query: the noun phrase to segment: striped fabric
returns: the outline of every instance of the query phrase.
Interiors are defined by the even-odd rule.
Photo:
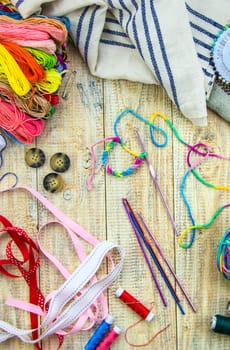
[[[17,6],[24,18],[39,10],[43,2],[43,14],[56,16],[67,15],[72,23],[71,35],[83,58],[88,66],[91,73],[96,76],[108,79],[126,79],[151,84],[160,84],[166,91],[169,97],[184,115],[198,125],[206,125],[207,121],[206,99],[208,99],[214,82],[214,75],[213,68],[210,62],[210,50],[214,38],[227,22],[229,18],[229,0],[185,0],[98,0],[94,1],[86,0],[52,0],[48,1],[36,0],[14,0],[10,1]]]

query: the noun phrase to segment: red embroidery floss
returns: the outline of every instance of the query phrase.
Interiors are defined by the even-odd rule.
[[[154,315],[149,309],[142,304],[139,300],[134,297],[128,292],[125,290],[121,288],[117,288],[119,289],[116,292],[116,296],[141,317],[148,322],[149,322],[153,319]]]

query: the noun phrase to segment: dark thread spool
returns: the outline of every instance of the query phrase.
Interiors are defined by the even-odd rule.
[[[149,322],[153,319],[154,315],[149,309],[142,304],[139,300],[134,297],[129,293],[121,288],[119,288],[116,292],[116,296],[122,301],[135,312],[144,319],[148,322]]]
[[[214,315],[212,319],[211,326],[211,328],[214,332],[227,335],[230,335],[230,317],[228,317],[220,315]]]

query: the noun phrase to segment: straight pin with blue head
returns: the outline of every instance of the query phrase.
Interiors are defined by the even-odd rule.
[[[98,346],[109,331],[114,319],[111,315],[108,315],[106,319],[102,321],[102,322],[97,328],[84,347],[84,350],[95,350],[97,346]]]

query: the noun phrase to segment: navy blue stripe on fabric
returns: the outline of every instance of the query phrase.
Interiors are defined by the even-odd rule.
[[[119,21],[120,25],[123,25],[123,11],[121,10],[119,10]]]
[[[88,53],[89,45],[90,41],[93,28],[95,16],[97,11],[100,7],[101,6],[96,6],[93,12],[92,13],[89,24],[88,32],[87,34],[84,50],[84,56],[86,64],[88,64]]]
[[[132,24],[132,29],[136,46],[142,58],[143,58],[143,55],[139,39],[138,34],[137,28],[136,25],[136,12],[134,16],[133,15]],[[132,4],[133,4],[137,12],[138,9],[138,6],[136,0],[132,0]]]
[[[18,0],[16,4],[15,5],[16,9],[17,8],[25,1],[23,0]]]
[[[89,6],[85,8],[82,13],[79,19],[79,20],[76,33],[76,46],[79,47],[79,44],[81,32],[83,21],[86,14],[90,7]]]
[[[146,15],[145,0],[141,1],[141,8],[142,20],[144,28],[146,41],[147,45],[151,60],[152,65],[156,74],[156,76],[158,80],[158,81],[162,86],[162,80],[157,63],[155,57],[154,53],[151,39],[148,27],[148,24],[146,19]]]
[[[116,46],[125,47],[131,49],[135,49],[135,46],[133,45],[120,42],[110,40],[102,39],[101,38],[100,43],[101,43],[109,45]]]
[[[106,18],[106,22],[108,23],[119,24],[118,20],[114,18],[115,19],[111,18]]]
[[[214,74],[209,72],[204,68],[202,68],[203,71],[206,76],[212,78]]]
[[[198,57],[203,60],[207,62],[211,61],[210,60],[210,57],[208,57],[202,54],[198,53]]]
[[[213,39],[214,39],[216,35],[211,33],[211,32],[208,31],[194,23],[190,21],[190,26],[194,29],[207,36]]]
[[[127,38],[128,37],[126,33],[113,30],[109,29],[104,29],[103,32],[104,33],[112,34],[113,35]]]
[[[132,14],[131,12],[124,3],[124,2],[123,0],[119,0],[120,4],[125,11],[127,11],[128,15],[129,13],[129,18],[126,24],[126,32],[128,35],[128,27],[131,20]]]
[[[205,22],[206,22],[219,29],[223,29],[223,25],[222,25],[219,23],[204,15],[197,11],[193,9],[186,3],[185,4],[187,9],[191,14],[204,21]]]
[[[162,34],[156,11],[154,5],[154,1],[150,1],[150,3],[152,15],[156,30],[158,39],[160,46],[163,59],[168,75],[172,92],[173,96],[173,99],[177,107],[179,108],[179,104],[177,94],[176,88],[173,76],[169,62],[166,51]]]
[[[213,46],[209,45],[198,39],[193,37],[193,41],[200,46],[210,51],[212,47]]]
[[[137,12],[138,8],[138,5],[136,1],[137,0],[131,0],[132,3],[136,10]]]
[[[108,5],[112,8],[116,7],[114,6],[112,0],[108,0]]]

